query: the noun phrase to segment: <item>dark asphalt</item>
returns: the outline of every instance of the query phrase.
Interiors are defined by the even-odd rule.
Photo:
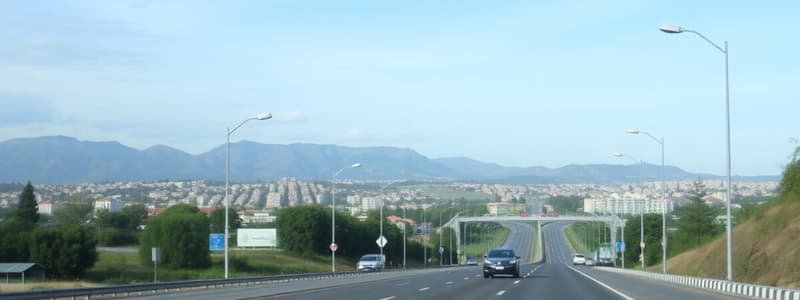
[[[468,300],[473,299],[653,299],[657,300],[678,299],[750,299],[698,290],[650,279],[603,271],[604,269],[570,265],[572,252],[562,232],[567,224],[553,223],[544,227],[547,261],[523,264],[521,270],[522,278],[503,277],[483,279],[480,266],[461,267],[376,273],[357,277],[319,280],[309,280],[244,287],[222,288],[144,297],[138,299],[169,299],[182,298],[215,300],[224,299],[360,299],[381,300],[404,299]],[[519,253],[530,253],[529,249],[521,249],[530,246],[534,232],[533,227],[522,223],[503,224],[512,229],[506,242],[508,246],[519,247]]]

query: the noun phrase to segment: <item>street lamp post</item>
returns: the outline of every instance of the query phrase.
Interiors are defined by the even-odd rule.
[[[440,264],[441,267],[443,264],[443,252],[439,251],[438,250],[442,249],[442,235],[444,228],[442,222],[442,214],[446,211],[453,207],[449,207],[440,211],[439,223],[440,227],[439,232],[439,249],[436,251],[439,252]]]
[[[335,179],[337,175],[346,169],[351,168],[358,168],[362,165],[359,163],[355,163],[348,167],[344,167],[337,171],[332,173],[332,177],[331,204],[332,226],[331,250],[332,258],[332,272],[335,272],[335,248],[333,248],[335,244]]]
[[[644,225],[643,227],[644,219],[644,212],[645,200],[643,196],[640,205],[640,245],[642,256],[642,271],[645,267],[644,256],[644,248],[641,246],[644,241]],[[642,183],[643,161],[622,153],[613,153],[612,155],[616,157],[624,157],[632,160],[640,165],[639,180],[638,179],[640,186]],[[624,269],[624,250],[623,253],[623,257],[622,264]],[[624,243],[624,227],[623,229],[623,245]]]
[[[380,188],[381,201],[380,206],[380,220],[379,222],[380,226],[380,230],[379,239],[383,237],[384,237],[383,232],[383,224],[384,220],[383,215],[384,199],[385,197],[384,190],[391,185],[395,183],[396,182],[390,182]],[[380,250],[381,257],[383,257],[383,246],[379,246]]]
[[[667,33],[676,33],[689,32],[697,35],[706,41],[724,54],[725,66],[725,100],[726,122],[726,171],[727,175],[726,196],[726,221],[727,253],[726,257],[727,263],[727,281],[733,280],[732,259],[732,237],[731,206],[731,153],[730,130],[730,100],[729,77],[729,55],[728,42],[724,40],[724,47],[721,47],[704,36],[700,33],[696,31],[683,28],[673,25],[662,25],[660,28],[661,31]]]
[[[626,131],[629,134],[645,134],[661,146],[661,182],[662,180],[661,187],[662,192],[661,198],[663,207],[662,214],[662,273],[666,273],[667,257],[666,253],[667,249],[667,240],[666,217],[666,213],[668,208],[666,198],[666,190],[664,174],[665,163],[664,158],[664,140],[662,136],[660,139],[647,132],[641,131],[634,129],[630,129]]]
[[[240,123],[231,130],[229,126],[227,129],[226,153],[225,180],[225,202],[224,200],[225,209],[224,244],[224,275],[227,280],[229,273],[229,245],[228,241],[229,237],[229,219],[228,215],[229,209],[229,178],[230,160],[229,162],[230,154],[230,136],[240,127],[250,120],[266,120],[272,118],[271,113],[260,113],[255,117],[246,119]]]
[[[427,243],[423,238],[422,242],[426,244],[423,245],[423,258],[424,262],[423,263],[423,267],[426,268],[427,266],[427,247],[428,247]],[[428,235],[428,226],[425,225],[425,210],[423,206],[422,211],[422,224],[421,222],[423,232]]]
[[[406,228],[408,221],[407,223],[406,214],[406,201],[404,196],[403,198],[403,225],[402,229],[403,237],[403,269],[406,269]]]

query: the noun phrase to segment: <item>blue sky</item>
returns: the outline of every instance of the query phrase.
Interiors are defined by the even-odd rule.
[[[726,38],[730,44],[731,106],[733,173],[743,175],[779,174],[800,137],[797,88],[800,82],[797,30],[800,8],[798,1],[660,1],[621,1],[613,3],[562,1],[286,1],[1,1],[0,13],[0,139],[62,134],[85,140],[114,140],[139,149],[162,143],[192,153],[202,153],[225,142],[225,128],[262,111],[271,112],[275,119],[243,126],[232,139],[282,144],[305,142],[359,146],[394,146],[414,149],[429,157],[463,156],[503,165],[559,167],[571,163],[631,163],[609,155],[619,151],[656,164],[660,159],[659,145],[645,137],[624,134],[625,129],[636,128],[665,138],[666,162],[695,172],[725,173],[724,55],[698,37],[687,33],[667,35],[657,29],[662,24],[674,24],[699,31],[720,45]]]

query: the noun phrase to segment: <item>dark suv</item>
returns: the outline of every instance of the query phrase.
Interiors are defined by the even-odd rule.
[[[519,264],[520,257],[516,255],[514,249],[506,247],[502,247],[500,248],[495,248],[489,251],[487,255],[484,256],[483,269],[483,274],[484,278],[493,277],[498,274],[506,274],[511,275],[516,278],[518,278],[520,273]]]

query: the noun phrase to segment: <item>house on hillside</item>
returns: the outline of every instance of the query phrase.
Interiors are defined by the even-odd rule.
[[[113,213],[116,212],[120,212],[124,208],[124,204],[121,200],[108,197],[106,197],[99,200],[95,200],[94,207],[95,212],[102,210],[106,210]]]

